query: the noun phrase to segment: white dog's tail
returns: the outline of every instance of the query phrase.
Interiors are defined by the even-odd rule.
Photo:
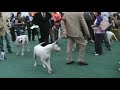
[[[115,34],[113,35],[117,42],[118,40],[115,35]]]

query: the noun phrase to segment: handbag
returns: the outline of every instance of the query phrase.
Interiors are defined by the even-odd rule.
[[[104,31],[105,30],[108,28],[109,28],[110,24],[107,20],[103,19],[103,22],[102,20],[99,27],[102,28],[100,29]]]

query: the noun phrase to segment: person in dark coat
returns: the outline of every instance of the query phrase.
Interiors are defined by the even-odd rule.
[[[35,14],[33,18],[33,24],[38,25],[40,28],[40,32],[41,38],[39,39],[39,43],[45,42],[46,43],[42,44],[42,46],[46,46],[49,42],[50,26],[50,23],[49,22],[52,16],[51,15],[49,12],[39,12]]]
[[[90,13],[89,12],[85,12],[87,13],[84,13],[84,17],[89,29],[90,35],[92,37],[88,38],[93,42],[95,40],[94,31],[91,26],[92,25],[94,24],[94,20]]]

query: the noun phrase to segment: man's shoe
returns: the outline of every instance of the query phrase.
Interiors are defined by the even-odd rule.
[[[12,50],[8,50],[8,53],[13,53]]]
[[[79,61],[78,64],[83,65],[88,65],[88,63],[83,61]]]
[[[34,41],[36,40],[31,40]]]
[[[108,48],[108,51],[111,51],[111,48]]]
[[[5,55],[4,59],[6,60],[7,58]]]
[[[67,62],[66,64],[72,64],[76,62],[73,61],[69,61],[71,62]]]

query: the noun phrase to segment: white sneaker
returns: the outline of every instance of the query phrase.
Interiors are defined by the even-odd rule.
[[[100,55],[96,53],[95,56],[96,56]]]

